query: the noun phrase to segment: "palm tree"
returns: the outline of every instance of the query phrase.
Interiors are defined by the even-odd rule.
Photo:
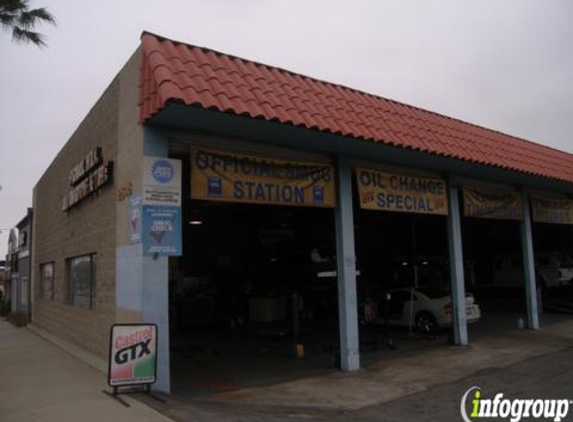
[[[55,25],[55,19],[45,8],[29,9],[29,0],[0,0],[0,25],[6,30],[12,32],[12,39],[16,42],[30,42],[41,47],[46,46],[45,37],[44,35],[34,31],[35,27],[42,22],[50,23]]]

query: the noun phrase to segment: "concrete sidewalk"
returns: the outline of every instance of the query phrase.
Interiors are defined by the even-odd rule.
[[[105,375],[69,355],[60,349],[24,328],[16,328],[4,320],[0,320],[0,421],[5,422],[38,421],[55,422],[78,421],[87,422],[94,421],[108,421],[167,422],[172,421],[139,401],[126,397],[131,407],[125,407],[115,400],[103,394],[102,389],[108,389]]]

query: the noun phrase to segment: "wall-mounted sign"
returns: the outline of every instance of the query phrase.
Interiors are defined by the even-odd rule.
[[[325,207],[335,207],[335,193],[334,169],[331,164],[306,162],[275,158],[264,158],[227,152],[203,150],[191,150],[191,198],[196,199],[240,203],[251,203],[296,206]]]
[[[384,172],[379,170],[356,168],[356,174],[360,204],[363,209],[429,214],[448,215],[448,208],[446,182],[444,180]]]
[[[144,255],[177,256],[182,255],[181,204],[181,161],[167,158],[144,156],[143,193],[141,211],[141,237]]]
[[[173,206],[181,206],[181,164],[180,160],[170,159],[159,157],[144,156],[144,163],[143,194],[143,205]]]
[[[130,196],[128,203],[129,230],[129,239],[131,244],[140,243],[142,239],[141,232],[142,234],[142,200],[141,196]]]
[[[531,195],[532,220],[535,222],[559,224],[573,224],[573,200],[568,198],[559,198],[547,197],[535,195]]]
[[[144,255],[177,256],[181,256],[182,250],[181,207],[157,206],[142,206],[142,235],[143,251]]]
[[[86,155],[86,157],[80,161],[77,165],[72,168],[69,173],[69,182],[71,186],[75,186],[78,182],[86,176],[86,174],[103,163],[102,147],[96,147]]]
[[[463,187],[464,207],[464,216],[469,217],[514,220],[521,220],[523,217],[523,208],[521,196],[518,192],[499,192],[480,190],[470,187]]]
[[[68,178],[69,182],[72,187],[66,196],[64,196],[62,203],[62,210],[66,211],[96,192],[104,186],[112,182],[113,176],[113,161],[104,162],[101,147],[95,148],[70,171]]]
[[[108,375],[108,384],[113,387],[127,386],[154,383],[156,379],[157,353],[157,326],[154,324],[115,324],[111,326],[110,337],[109,358]]]

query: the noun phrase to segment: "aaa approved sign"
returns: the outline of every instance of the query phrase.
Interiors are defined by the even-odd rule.
[[[109,361],[108,376],[108,384],[113,387],[146,384],[151,384],[155,382],[156,378],[157,348],[157,326],[154,324],[115,324],[111,326],[110,339]]]

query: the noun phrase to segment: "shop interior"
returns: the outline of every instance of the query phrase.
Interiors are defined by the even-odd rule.
[[[218,387],[233,389],[261,379],[273,379],[274,374],[294,376],[298,373],[333,368],[337,348],[338,326],[335,251],[334,210],[325,209],[269,206],[241,204],[200,203],[196,201],[189,208],[183,257],[170,259],[170,319],[172,360],[179,361],[182,371],[191,370],[194,376],[184,378],[188,383],[183,387],[210,390],[218,388],[211,383],[219,376],[226,384]],[[177,388],[176,376],[173,385]]]
[[[183,257],[170,257],[170,329],[172,384],[175,393],[203,395],[274,383],[333,370],[339,365],[335,224],[333,209],[199,201],[187,199],[183,204]],[[451,342],[451,328],[436,328],[413,313],[402,314],[405,302],[416,299],[403,292],[415,289],[436,300],[450,293],[446,216],[441,216],[361,210],[357,205],[354,210],[361,365],[401,353],[416,353]],[[480,320],[469,325],[470,337],[476,338],[484,333],[519,328],[519,319],[526,316],[524,283],[512,283],[509,270],[501,272],[506,264],[522,268],[519,223],[514,221],[462,218],[466,291],[481,308]],[[571,251],[571,230],[554,225],[536,224],[534,230],[536,253],[551,247]],[[189,191],[189,181],[184,180],[183,191]]]

